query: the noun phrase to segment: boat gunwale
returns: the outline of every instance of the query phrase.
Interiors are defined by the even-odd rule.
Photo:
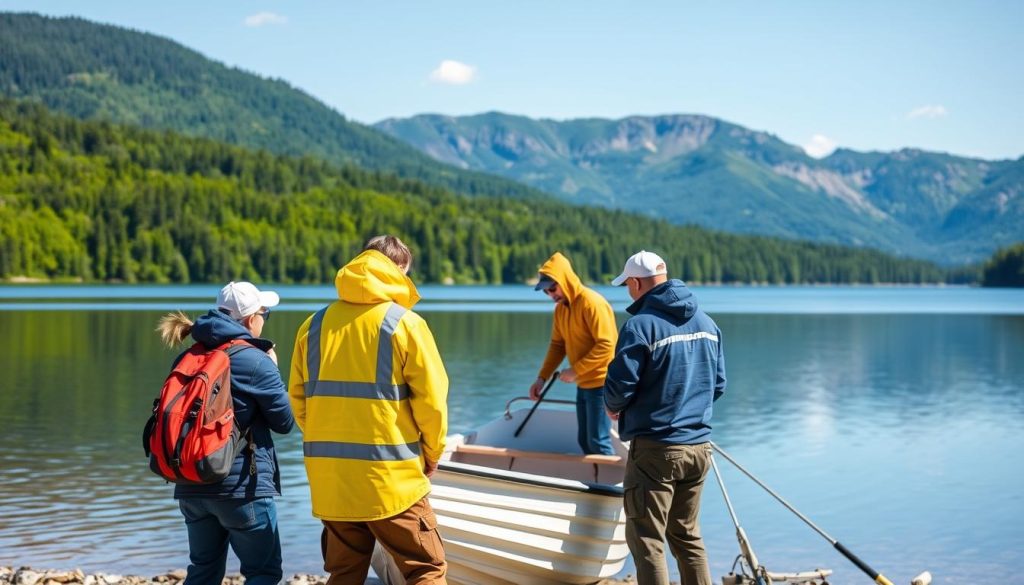
[[[502,470],[494,468],[443,460],[438,463],[438,470],[452,473],[521,484],[589,494],[600,496],[622,498],[625,490],[620,486],[616,485],[555,478],[520,472]]]

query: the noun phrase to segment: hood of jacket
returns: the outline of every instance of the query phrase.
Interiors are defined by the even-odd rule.
[[[570,261],[563,255],[559,252],[556,252],[540,267],[539,272],[550,277],[557,283],[564,294],[568,303],[571,304],[577,299],[581,292],[583,286],[579,278],[573,270]]]
[[[363,252],[339,270],[334,281],[339,299],[354,304],[378,304],[392,301],[410,310],[421,299],[412,280],[399,269],[397,265],[377,250],[369,250]]]
[[[258,348],[265,351],[273,347],[274,343],[268,340],[254,337],[243,325],[217,309],[213,309],[206,314],[196,319],[193,325],[191,335],[195,341],[199,342],[208,348],[214,348],[235,339],[241,339],[246,341]]]
[[[636,315],[642,309],[655,311],[685,319],[689,319],[696,313],[698,306],[696,298],[684,283],[677,279],[672,279],[653,288],[626,309],[631,315]]]

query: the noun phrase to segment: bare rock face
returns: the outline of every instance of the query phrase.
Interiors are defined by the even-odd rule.
[[[687,115],[652,117],[630,117],[618,121],[613,130],[613,135],[593,139],[574,146],[572,152],[573,158],[583,160],[600,156],[612,151],[624,153],[639,153],[644,155],[647,164],[660,162],[695,151],[705,144],[717,127],[717,122],[710,117]]]

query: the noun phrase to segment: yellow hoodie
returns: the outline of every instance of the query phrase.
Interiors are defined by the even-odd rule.
[[[568,304],[558,303],[555,308],[551,342],[538,377],[546,379],[550,376],[566,356],[577,375],[577,386],[586,389],[599,388],[604,385],[607,368],[613,357],[617,338],[616,322],[612,308],[605,298],[595,291],[584,286],[574,272],[568,259],[557,251],[540,269],[540,273],[550,276],[564,293]]]
[[[447,427],[447,375],[426,321],[409,309],[420,299],[413,282],[389,259],[377,251],[365,251],[339,270],[335,282],[339,299],[304,321],[297,333],[289,383],[289,394],[297,423],[303,432],[305,463],[310,486],[313,516],[330,521],[372,521],[399,514],[430,492],[430,484],[423,472],[423,458],[436,462],[443,453]]]

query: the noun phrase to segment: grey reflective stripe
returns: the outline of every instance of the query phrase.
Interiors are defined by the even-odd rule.
[[[320,371],[321,345],[321,329],[323,320],[328,307],[325,307],[313,315],[307,337],[307,379],[313,381],[318,380]],[[306,397],[311,396],[307,385]]]
[[[696,332],[694,333],[673,335],[667,338],[657,341],[649,346],[649,350],[652,352],[661,347],[677,342],[694,341],[698,339],[707,339],[717,343],[719,340],[718,336],[713,333],[705,332]]]
[[[305,386],[305,397],[320,396],[345,397],[390,400],[398,401],[409,397],[409,388],[406,384],[399,385],[379,383],[332,381],[320,380],[307,382]]]
[[[399,322],[407,311],[404,307],[393,302],[388,309],[381,325],[378,343],[376,378],[378,385],[390,385],[393,375],[393,353],[392,336],[397,327]]]
[[[308,380],[304,386],[305,397],[322,396],[345,397],[390,400],[398,401],[409,397],[409,388],[406,384],[396,385],[392,383],[393,373],[393,352],[392,337],[407,309],[393,302],[388,308],[380,328],[380,335],[378,339],[377,366],[375,374],[376,382],[360,382],[320,380],[320,343],[322,322],[327,309],[326,307],[315,314],[311,322],[307,338]]]
[[[380,444],[370,444],[324,441],[312,441],[303,443],[304,456],[309,457],[317,457],[351,459],[375,461],[398,461],[411,459],[419,457],[420,447],[418,442],[392,445]]]

